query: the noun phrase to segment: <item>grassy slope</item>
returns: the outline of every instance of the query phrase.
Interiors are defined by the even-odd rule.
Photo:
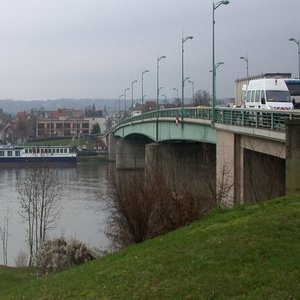
[[[0,296],[2,291],[13,288],[21,284],[30,282],[30,281],[35,279],[36,278],[35,273],[35,269],[31,267],[32,268],[26,267],[28,268],[16,268],[4,266],[0,266]]]
[[[0,299],[60,299],[64,298],[111,299],[269,299],[300,299],[300,195],[290,197],[286,197],[249,207],[239,207],[226,212],[214,211],[204,220],[200,220],[186,227],[155,239],[128,248],[100,259],[16,288],[13,290],[0,292]]]

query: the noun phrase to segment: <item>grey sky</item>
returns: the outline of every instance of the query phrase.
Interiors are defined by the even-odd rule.
[[[212,69],[212,0],[53,0],[17,0],[7,1],[1,0],[0,5],[1,16],[0,21],[0,99],[29,100],[40,100],[64,98],[85,98],[118,99],[126,87],[130,89],[132,80],[139,80],[134,85],[134,98],[141,98],[141,78],[142,70],[149,69],[149,73],[144,74],[144,88],[145,100],[156,97],[157,56],[165,55],[166,59],[161,60],[159,73],[161,93],[172,99],[177,95],[173,88],[177,88],[181,97],[181,38],[191,34],[195,39],[184,42],[184,72],[194,83],[195,90],[203,89],[211,93],[212,75],[209,71]],[[234,79],[246,76],[246,62],[238,57],[244,56],[249,58],[249,74],[254,75],[267,72],[291,72],[293,76],[298,77],[298,49],[296,43],[288,41],[290,37],[298,38],[300,27],[300,0],[275,1],[271,0],[231,0],[229,5],[223,5],[215,10],[215,38],[216,62],[223,61],[224,65],[219,66],[217,70],[217,98],[234,97]],[[192,85],[186,82],[185,97],[192,97]],[[131,100],[131,91],[127,91],[126,98]]]

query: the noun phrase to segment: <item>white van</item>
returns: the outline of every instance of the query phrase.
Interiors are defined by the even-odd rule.
[[[133,116],[138,116],[142,114],[141,110],[136,110],[132,112],[132,116],[135,117]]]
[[[284,110],[289,110],[294,108],[290,93],[284,80],[275,78],[271,79],[260,79],[250,80],[246,88],[245,99],[245,107],[248,108]]]

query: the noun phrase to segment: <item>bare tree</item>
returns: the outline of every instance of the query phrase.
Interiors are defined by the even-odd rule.
[[[173,102],[173,104],[177,106],[177,107],[181,107],[182,103],[180,98],[175,98]]]
[[[16,258],[14,259],[16,267],[25,267],[27,266],[28,256],[26,252],[22,249],[21,249],[18,254]]]
[[[22,210],[21,210],[20,214],[24,221],[27,222],[28,226],[29,261],[29,265],[32,265],[36,254],[39,248],[46,238],[49,230],[55,228],[57,222],[60,217],[61,207],[60,203],[62,186],[61,185],[55,169],[50,167],[45,163],[41,163],[32,166],[26,170],[26,173],[23,179],[18,182],[17,189]]]
[[[8,243],[9,231],[9,227],[12,217],[11,213],[10,215],[10,210],[8,206],[3,220],[3,224],[0,224],[0,235],[2,243],[3,261],[4,265],[7,265],[8,255]]]
[[[19,133],[20,136],[22,140],[22,145],[23,143],[25,138],[26,139],[28,136],[28,126],[26,120],[22,119],[19,119],[16,123],[16,128]]]
[[[111,179],[111,185],[106,202],[108,214],[107,223],[107,235],[110,239],[114,248],[124,247],[134,243],[138,243],[175,229],[190,223],[206,214],[214,204],[211,197],[207,192],[205,184],[200,184],[199,178],[196,173],[191,174],[184,167],[184,161],[181,161],[171,146],[162,146],[158,153],[159,161],[155,160],[148,162],[148,167],[143,171],[136,171],[125,175],[121,172],[117,172],[115,176]],[[201,166],[197,169],[201,172]]]
[[[210,105],[212,98],[209,93],[205,90],[198,90],[194,96],[193,100],[194,102],[194,106],[210,106]]]

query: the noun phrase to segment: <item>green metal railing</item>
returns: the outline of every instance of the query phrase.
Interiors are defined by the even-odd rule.
[[[285,131],[285,119],[300,119],[300,110],[288,110],[286,111],[254,109],[231,108],[215,108],[216,123],[241,126],[254,127],[272,130]],[[164,109],[158,111],[148,112],[138,116],[128,118],[119,122],[114,129],[120,126],[137,121],[147,120],[151,120],[159,118],[172,118],[173,121],[177,116],[181,122],[182,120],[181,116],[182,112],[182,108],[177,108],[173,109]],[[212,107],[195,107],[191,108],[184,108],[183,112],[184,116],[184,121],[187,122],[191,119],[195,119],[212,120]]]

